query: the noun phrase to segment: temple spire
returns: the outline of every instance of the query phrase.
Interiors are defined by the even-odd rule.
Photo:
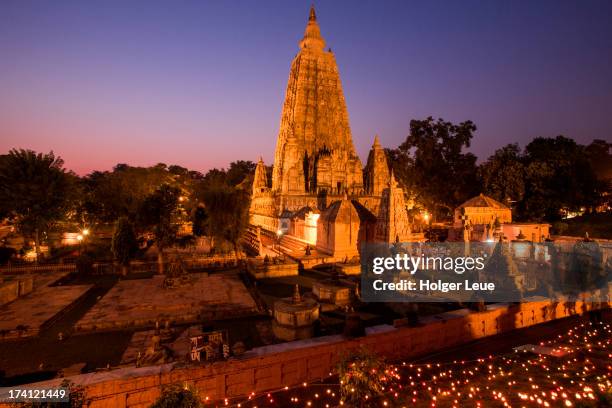
[[[371,147],[376,148],[381,146],[380,143],[378,134],[376,134],[374,139],[373,146]]]
[[[300,42],[300,49],[308,49],[318,51],[323,51],[325,47],[325,41],[321,35],[319,26],[317,22],[314,6],[311,6],[309,16],[308,23],[303,38]]]
[[[253,195],[257,195],[265,192],[268,188],[268,182],[266,170],[264,161],[262,156],[260,156],[259,160],[256,166],[255,171],[252,188]]]
[[[397,187],[398,184],[395,178],[394,174],[393,169],[391,169],[389,185],[392,189],[393,188]]]
[[[299,286],[297,283],[294,288],[294,292],[292,297],[293,303],[301,303],[301,295],[299,290]]]
[[[309,16],[309,21],[316,21],[316,14],[314,6],[314,5],[315,4],[311,5]]]
[[[389,168],[385,152],[380,142],[379,136],[376,134],[368,156],[368,160],[364,172],[365,189],[369,194],[380,195],[385,188],[388,187],[390,178]]]

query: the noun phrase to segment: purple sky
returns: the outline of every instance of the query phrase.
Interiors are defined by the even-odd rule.
[[[255,161],[261,153],[268,164],[273,156],[288,72],[305,27],[311,1],[178,1],[50,1],[4,0],[0,2],[0,153],[14,147],[55,152],[65,158],[66,166],[82,175],[94,169],[105,170],[120,162],[136,165],[177,164],[202,171],[240,159]],[[410,120],[431,115],[453,121],[471,119],[479,126],[471,150],[483,160],[500,146],[514,141],[523,145],[535,136],[566,135],[586,144],[595,138],[612,140],[612,1],[397,1],[320,1],[315,4],[323,35],[337,56],[355,142],[363,162],[375,133],[379,133],[383,146],[396,147],[408,134]]]

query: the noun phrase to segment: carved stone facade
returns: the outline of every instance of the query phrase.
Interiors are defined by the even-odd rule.
[[[300,50],[292,62],[281,117],[280,129],[275,153],[272,183],[272,189],[285,194],[296,195],[307,193],[316,194],[320,192],[339,193],[346,191],[358,194],[363,188],[362,166],[353,144],[347,110],[335,57],[330,50],[325,50],[325,41],[321,35],[313,7],[310,14],[304,37],[300,43]]]
[[[392,172],[387,186],[383,192],[376,226],[376,233],[375,240],[378,242],[385,242],[389,243],[410,241],[411,234],[409,221],[406,209],[403,190],[396,181]]]
[[[316,249],[322,253],[332,255],[338,258],[344,258],[348,260],[359,256],[359,249],[363,242],[373,242],[376,222],[376,217],[367,209],[361,205],[358,201],[350,200],[346,197],[343,199],[335,202],[328,207],[320,216],[317,229],[317,236]]]
[[[386,154],[380,143],[378,135],[376,135],[371,149],[369,154],[367,163],[364,172],[365,189],[366,193],[378,196],[382,195],[383,190],[387,187],[390,177]]]
[[[389,169],[384,150],[376,136],[368,158],[368,164],[364,169],[353,144],[348,114],[337,65],[332,50],[325,50],[325,41],[321,35],[314,9],[311,8],[307,26],[298,52],[291,65],[275,152],[271,184],[267,180],[264,162],[260,159],[256,169],[250,213],[250,220],[252,224],[274,232],[295,235],[307,242],[312,242],[313,234],[301,237],[298,231],[306,231],[306,218],[292,216],[308,206],[308,214],[320,213],[317,228],[324,228],[323,221],[329,222],[330,218],[326,211],[339,201],[342,208],[341,213],[358,211],[361,215],[348,223],[353,224],[361,219],[375,220],[383,194],[389,183]],[[328,253],[341,252],[347,255],[356,251],[346,249],[342,243],[343,250],[334,251],[330,242],[345,242],[343,237],[319,243],[320,232],[317,230],[317,247]],[[342,223],[345,217],[333,217],[336,223]],[[361,229],[353,225],[347,233],[351,235],[354,228]],[[333,227],[334,231],[339,232],[342,228]],[[370,216],[364,216],[363,210],[368,212]],[[351,239],[351,246],[358,241]]]

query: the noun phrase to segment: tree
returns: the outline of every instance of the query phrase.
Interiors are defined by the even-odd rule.
[[[23,149],[13,149],[0,163],[0,207],[14,219],[21,233],[25,235],[34,237],[36,257],[38,261],[40,253],[41,235],[45,233],[57,222],[65,218],[70,207],[74,190],[74,175],[67,173],[63,167],[63,160],[52,152],[45,154]]]
[[[526,171],[518,144],[510,144],[498,150],[478,168],[484,193],[492,197],[501,202],[508,203],[522,200],[525,192],[525,179]]]
[[[585,152],[598,179],[607,180],[612,179],[612,144],[604,140],[596,139],[585,148]]]
[[[83,183],[85,192],[83,202],[84,210],[93,218],[100,222],[115,222],[119,217],[127,216],[131,219],[135,219],[146,198],[162,185],[175,183],[175,177],[167,171],[165,165],[159,164],[150,168],[138,167],[132,167],[125,164],[119,164],[110,172],[94,172],[84,178]]]
[[[152,408],[199,408],[204,406],[199,396],[197,390],[192,386],[176,384],[172,384],[163,387],[161,395],[151,407]]]
[[[342,356],[337,368],[340,383],[341,399],[350,406],[360,407],[373,405],[378,397],[383,395],[386,383],[390,380],[385,372],[385,367],[384,362],[381,358],[364,348],[358,350]]]
[[[603,140],[596,139],[584,149],[590,162],[598,182],[597,188],[599,197],[598,201],[596,205],[608,208],[612,205],[612,143],[609,143]]]
[[[180,190],[167,184],[164,184],[145,199],[139,213],[141,224],[145,227],[151,228],[155,237],[158,253],[158,272],[161,274],[164,270],[164,249],[172,245],[175,241],[178,228],[179,202]]]
[[[231,186],[236,186],[241,183],[246,181],[249,189],[252,182],[252,176],[255,172],[256,164],[251,161],[246,161],[240,160],[231,163],[229,168],[226,173],[227,183]]]
[[[111,249],[115,258],[122,267],[122,275],[127,275],[131,259],[132,259],[138,249],[138,245],[136,236],[133,225],[127,217],[121,217],[116,222],[112,239]]]
[[[199,205],[195,210],[193,214],[192,227],[192,231],[194,236],[202,236],[207,235],[208,225],[209,219],[208,214],[205,208]]]
[[[246,190],[221,185],[210,188],[204,191],[202,198],[207,212],[209,216],[208,220],[209,232],[216,239],[224,240],[232,244],[237,256],[238,254],[239,241],[248,224],[248,212],[250,200],[250,196]]]
[[[397,150],[389,152],[392,167],[402,185],[408,188],[414,188],[417,192],[418,200],[422,202],[436,215],[450,215],[456,206],[478,193],[476,158],[472,153],[464,153],[464,149],[469,147],[476,127],[471,121],[466,121],[456,125],[440,118],[436,122],[431,116],[424,120],[411,120],[410,125],[410,134]]]
[[[598,182],[584,147],[578,144],[573,140],[560,135],[555,138],[536,138],[525,147],[526,176],[525,198],[517,206],[517,218],[555,221],[560,219],[563,211],[579,211],[582,207],[593,208],[599,200]]]

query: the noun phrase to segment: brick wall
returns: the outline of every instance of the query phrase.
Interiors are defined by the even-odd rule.
[[[380,326],[370,329],[366,337],[347,340],[338,335],[259,348],[251,351],[242,358],[200,367],[176,368],[171,365],[115,370],[105,373],[87,374],[71,378],[74,382],[85,385],[87,397],[91,399],[91,407],[148,407],[159,395],[162,384],[187,383],[195,385],[203,397],[208,397],[212,400],[237,396],[295,385],[323,378],[332,370],[342,353],[363,346],[388,358],[410,358],[480,338],[500,333],[582,313],[588,310],[611,307],[612,303],[600,303],[533,301],[516,305],[492,305],[484,312],[455,311],[425,318],[420,327],[402,327]]]

